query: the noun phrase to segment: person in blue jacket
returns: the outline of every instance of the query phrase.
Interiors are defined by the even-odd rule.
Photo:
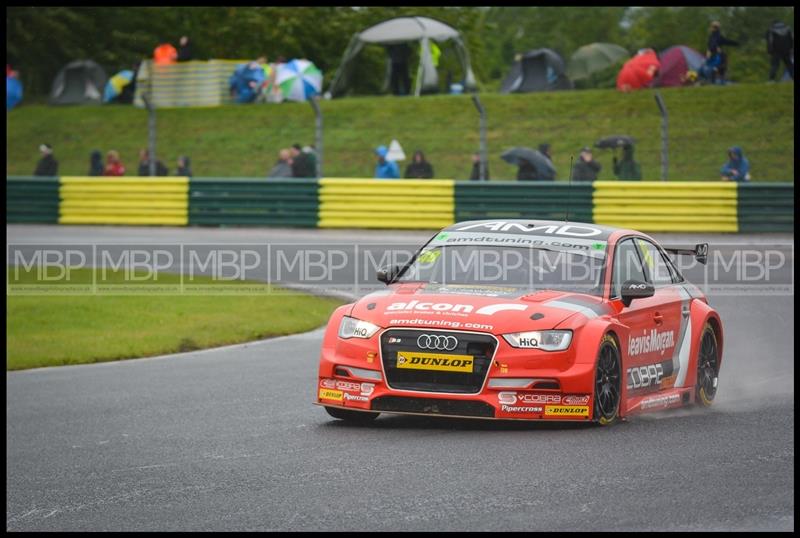
[[[744,157],[742,149],[737,146],[729,148],[728,152],[729,160],[723,166],[720,171],[722,180],[730,180],[740,182],[750,180],[750,168],[748,159]]]
[[[386,146],[382,145],[375,149],[375,152],[378,157],[378,159],[375,170],[375,178],[380,179],[399,179],[400,177],[399,168],[396,162],[386,159],[386,155],[388,154],[388,150]]]
[[[254,101],[265,79],[264,72],[262,68],[258,62],[254,61],[237,67],[234,73],[229,80],[230,91],[236,102],[241,103],[249,103]]]

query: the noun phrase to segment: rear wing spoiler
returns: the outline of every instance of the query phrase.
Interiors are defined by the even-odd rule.
[[[707,263],[708,243],[703,243],[699,244],[696,244],[694,250],[675,248],[664,248],[664,250],[672,254],[679,255],[685,255],[694,256],[698,262],[704,265]]]

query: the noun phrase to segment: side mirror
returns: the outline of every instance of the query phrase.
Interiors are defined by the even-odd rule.
[[[377,280],[378,280],[388,285],[397,275],[401,268],[399,265],[390,265],[379,268],[376,273]]]
[[[629,307],[633,299],[639,299],[653,296],[655,292],[655,288],[652,284],[633,280],[628,280],[622,285],[621,294],[621,298],[625,307]]]

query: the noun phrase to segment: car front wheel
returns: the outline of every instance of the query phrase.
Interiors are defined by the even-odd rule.
[[[596,367],[594,405],[594,420],[601,426],[611,425],[618,419],[621,396],[620,391],[620,354],[616,341],[610,335],[606,335],[601,342]]]

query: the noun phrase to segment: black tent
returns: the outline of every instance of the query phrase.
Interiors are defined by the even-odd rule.
[[[566,76],[564,63],[561,57],[554,50],[544,48],[529,51],[524,54],[518,55],[509,73],[504,80],[500,88],[500,93],[519,93],[541,91],[572,89],[573,85],[570,79]]]
[[[50,94],[49,103],[54,105],[83,104],[101,104],[104,89],[107,79],[106,73],[98,64],[91,60],[78,60],[70,63],[63,67],[54,80]]]

